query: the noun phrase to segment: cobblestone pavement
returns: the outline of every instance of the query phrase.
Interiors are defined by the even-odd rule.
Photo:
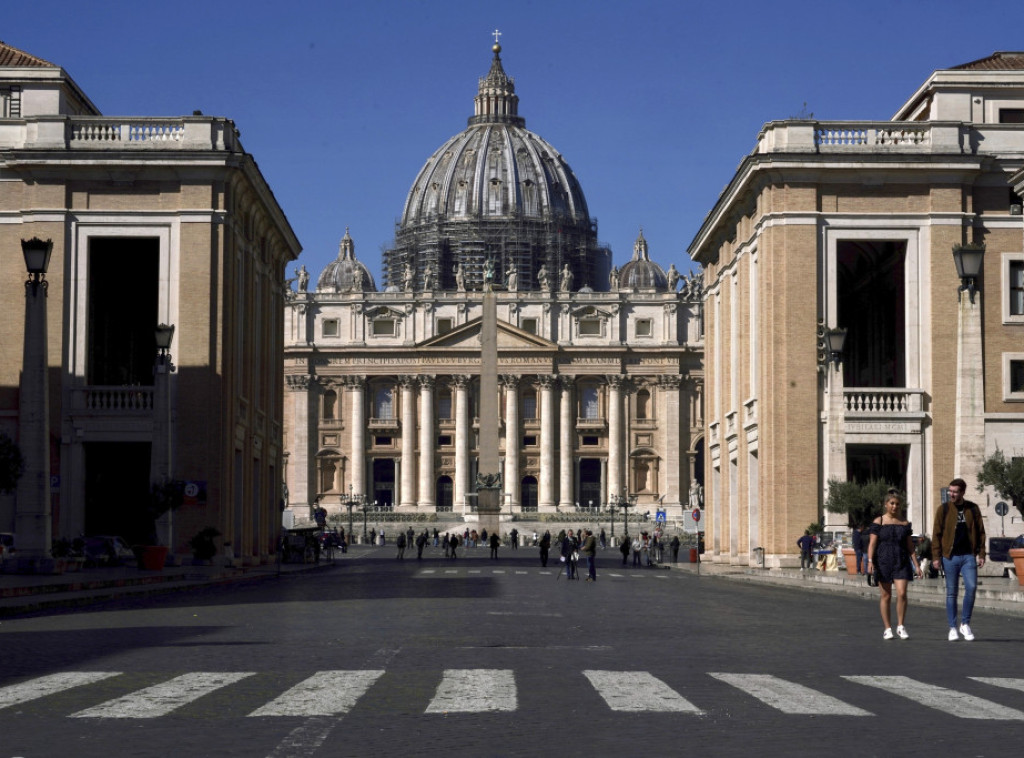
[[[935,754],[1003,755],[1024,736],[1024,667],[1017,652],[1024,637],[1019,618],[998,609],[977,609],[974,642],[947,642],[943,608],[910,600],[909,640],[882,641],[876,596],[836,591],[821,593],[705,573],[712,567],[623,568],[617,554],[598,555],[598,582],[566,581],[556,560],[541,568],[535,550],[501,551],[498,561],[473,548],[451,562],[429,548],[423,560],[396,560],[390,547],[351,552],[331,569],[258,582],[201,586],[168,594],[129,595],[101,600],[88,607],[0,620],[0,758],[73,754],[78,758],[111,755],[269,756],[430,755],[617,755],[635,752],[674,754],[698,750],[710,755],[803,755],[825,751],[832,755]]]

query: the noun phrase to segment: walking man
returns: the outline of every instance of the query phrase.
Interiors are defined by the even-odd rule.
[[[958,632],[968,642],[975,638],[970,626],[977,586],[977,572],[985,563],[985,532],[982,515],[977,504],[964,500],[966,485],[964,479],[956,478],[948,484],[949,502],[942,505],[936,512],[932,535],[932,567],[937,570],[941,565],[945,573],[947,622],[949,626],[948,639],[954,641],[959,639]],[[958,626],[957,622],[959,579],[962,575],[964,583],[964,598]]]
[[[596,550],[597,542],[591,529],[586,529],[585,536],[580,551],[587,558],[588,572],[587,582],[596,581]]]

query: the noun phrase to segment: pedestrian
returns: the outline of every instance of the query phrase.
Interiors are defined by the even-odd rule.
[[[543,567],[547,566],[548,559],[551,542],[551,535],[549,530],[546,530],[544,534],[539,540],[540,558]]]
[[[432,546],[435,548],[439,546],[439,530],[435,527],[432,534]]]
[[[852,546],[855,553],[855,558],[857,570],[856,573],[859,574],[866,573],[866,564],[867,556],[864,550],[863,537],[863,528],[861,524],[856,524],[853,529],[852,534]]]
[[[500,544],[500,538],[496,532],[495,532],[490,535],[489,542],[491,558],[496,560],[498,557],[498,551]]]
[[[407,538],[406,543],[410,548],[413,546],[415,538],[415,529],[411,526],[407,529],[406,536]]]
[[[681,543],[679,539],[678,535],[674,535],[670,543],[670,547],[672,552],[672,563],[678,563],[678,556]]]
[[[417,556],[417,560],[422,560],[422,553],[428,541],[428,531],[426,529],[416,538]]]
[[[893,639],[890,610],[893,584],[895,584],[897,595],[897,624],[896,635],[905,640],[909,638],[905,625],[907,605],[907,585],[915,572],[920,579],[923,574],[914,554],[911,524],[902,518],[902,504],[899,495],[891,489],[885,500],[885,512],[872,522],[868,547],[868,570],[875,573],[880,591],[880,610],[884,626],[883,639]]]
[[[375,529],[371,528],[369,532],[368,541],[368,545],[376,545],[376,534]]]
[[[801,562],[801,571],[813,567],[812,551],[814,542],[809,530],[805,530],[804,535],[798,539],[796,543],[800,550]]]
[[[566,575],[567,579],[573,579],[576,575],[576,569],[574,557],[578,548],[578,544],[574,536],[572,528],[567,533],[561,544],[561,559],[566,565]]]
[[[518,540],[519,534],[517,529],[513,528],[509,534],[510,540],[510,545],[512,550],[518,550]]]
[[[396,558],[398,560],[404,560],[404,554],[406,546],[406,535],[400,531],[396,540],[397,553]]]
[[[622,555],[622,565],[626,567],[630,549],[631,542],[628,533],[625,533],[620,542],[619,549]]]
[[[452,536],[449,542],[450,551],[451,555],[451,559],[457,559],[457,555],[456,551],[459,544],[459,538],[457,534]]]
[[[592,530],[588,529],[584,532],[585,536],[579,552],[587,558],[588,573],[587,582],[596,581],[596,557],[597,541],[593,534]]]
[[[443,537],[442,544],[444,555],[446,559],[450,557],[450,540],[449,536],[446,532]]]
[[[600,546],[602,550],[606,549],[607,545],[607,540],[606,533],[603,527],[600,532],[599,539]]]
[[[632,566],[637,567],[641,566],[641,554],[643,547],[643,542],[641,536],[638,535],[632,542],[631,549],[632,547]]]
[[[984,566],[986,536],[981,512],[977,504],[964,500],[966,482],[960,478],[954,478],[948,486],[949,502],[944,504],[937,510],[932,531],[932,567],[937,570],[941,567],[945,575],[947,620],[949,625],[948,640],[954,641],[959,639],[958,634],[968,641],[974,640],[975,636],[970,626],[977,587],[977,572]],[[957,623],[959,580],[962,575],[964,584],[964,595],[959,627]]]

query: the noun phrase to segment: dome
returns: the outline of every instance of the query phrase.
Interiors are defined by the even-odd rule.
[[[657,291],[668,291],[668,279],[660,265],[650,260],[648,252],[648,245],[641,229],[634,245],[634,251],[632,259],[623,266],[619,273],[619,284],[622,289],[653,289]]]
[[[376,291],[376,287],[372,274],[354,255],[354,242],[347,227],[345,234],[340,243],[338,257],[324,268],[317,281],[317,291],[343,293],[343,292]]]
[[[412,265],[418,279],[428,264],[439,276],[441,287],[452,287],[450,271],[461,262],[469,288],[482,283],[485,260],[491,259],[496,271],[507,272],[510,265],[516,269],[519,289],[537,289],[536,274],[543,263],[550,270],[559,270],[568,262],[579,284],[598,284],[606,280],[609,255],[597,245],[596,223],[591,219],[580,183],[564,158],[551,144],[525,128],[525,119],[519,116],[514,80],[505,73],[500,56],[501,46],[495,43],[488,76],[481,78],[468,127],[438,148],[419,171],[406,198],[393,249],[385,254],[386,283],[400,285],[406,265]]]

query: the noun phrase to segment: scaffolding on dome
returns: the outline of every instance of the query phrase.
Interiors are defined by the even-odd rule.
[[[516,268],[519,291],[537,291],[541,289],[537,276],[542,264],[548,272],[551,289],[558,289],[559,273],[567,263],[574,276],[574,291],[587,285],[595,290],[606,290],[611,257],[609,251],[598,244],[596,219],[582,221],[566,216],[549,216],[542,219],[514,215],[500,218],[446,220],[439,218],[418,225],[397,229],[394,246],[383,253],[384,286],[403,286],[407,263],[412,266],[416,290],[420,290],[428,265],[436,288],[443,290],[457,290],[455,268],[461,262],[467,291],[482,290],[486,263],[490,258],[495,274],[494,283],[504,285],[510,265]]]

